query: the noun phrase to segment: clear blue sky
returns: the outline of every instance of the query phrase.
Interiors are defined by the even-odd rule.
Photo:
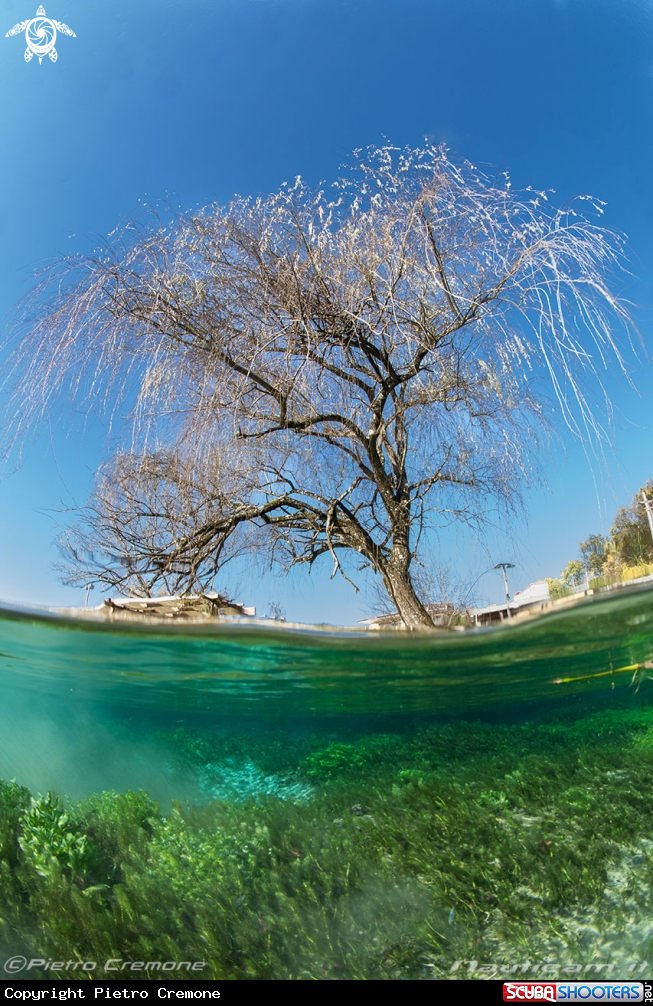
[[[311,183],[333,178],[351,149],[387,139],[417,146],[425,135],[447,143],[460,155],[511,173],[514,184],[556,189],[557,201],[588,192],[607,201],[605,224],[628,234],[635,279],[623,293],[639,303],[643,339],[650,348],[653,288],[653,3],[648,0],[340,0],[131,0],[45,0],[46,15],[71,26],[77,36],[57,38],[58,61],[24,62],[25,36],[3,37],[14,24],[35,15],[38,0],[0,0],[0,315],[5,315],[28,288],[33,269],[56,254],[89,249],[144,199],[172,194],[184,208],[271,189],[300,173]],[[606,471],[591,470],[577,444],[558,447],[541,461],[550,489],[529,494],[529,520],[492,541],[489,555],[449,533],[442,553],[465,573],[504,559],[515,561],[514,589],[539,576],[556,575],[588,533],[608,530],[611,516],[653,472],[651,370],[643,351],[635,376],[639,398],[619,383],[611,385],[619,412],[614,451]],[[36,432],[20,471],[0,484],[0,598],[55,604],[78,604],[82,593],[61,586],[52,567],[56,529],[66,518],[56,510],[83,502],[103,448],[98,424],[87,426],[70,411]],[[325,573],[284,581],[243,576],[240,596],[262,609],[277,597],[292,618],[350,623],[366,613],[366,597],[330,581]],[[499,599],[500,579],[493,573],[480,580],[479,601]]]

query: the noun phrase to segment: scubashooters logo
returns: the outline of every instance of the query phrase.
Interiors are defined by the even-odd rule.
[[[38,55],[40,64],[46,54],[52,62],[56,62],[58,56],[55,46],[58,31],[64,35],[76,37],[75,33],[66,25],[46,17],[44,8],[39,5],[35,17],[17,24],[7,32],[5,37],[19,35],[24,31],[27,44],[27,48],[24,54],[25,62],[30,62],[34,55]]]

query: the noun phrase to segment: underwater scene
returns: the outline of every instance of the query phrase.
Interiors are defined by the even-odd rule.
[[[648,665],[653,655],[653,592],[631,588],[493,629],[431,634],[296,628],[234,621],[202,625],[122,624],[4,608],[0,616],[0,964],[11,979],[94,980],[450,980],[521,975],[644,977],[653,953],[653,688]]]

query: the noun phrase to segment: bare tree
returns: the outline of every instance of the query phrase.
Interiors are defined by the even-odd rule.
[[[213,454],[200,472],[185,464],[179,454],[162,452],[156,454],[134,455],[120,453],[97,473],[94,492],[82,513],[83,519],[66,532],[62,541],[66,562],[60,567],[65,583],[98,582],[144,596],[161,587],[173,594],[195,589],[203,592],[211,587],[217,574],[230,561],[244,554],[251,546],[248,519],[260,513],[260,508],[243,501],[244,481],[240,470],[235,480],[226,457]],[[250,479],[250,492],[255,491],[256,479]],[[210,528],[208,535],[201,532]]]
[[[77,577],[149,592],[161,580],[183,590],[206,585],[234,550],[249,547],[288,567],[331,555],[335,572],[347,575],[346,554],[378,573],[405,624],[413,629],[431,624],[410,574],[425,530],[436,521],[481,518],[491,499],[512,507],[531,468],[537,433],[542,430],[545,377],[568,427],[583,438],[605,436],[582,390],[610,360],[622,366],[614,331],[630,332],[627,311],[610,289],[622,265],[622,242],[580,212],[602,210],[592,201],[554,210],[542,191],[513,192],[506,176],[494,181],[468,163],[456,164],[442,147],[401,150],[388,146],[358,154],[353,173],[326,190],[310,191],[299,179],[271,195],[208,208],[170,222],[130,223],[97,257],[64,259],[44,275],[22,317],[30,326],[16,354],[13,376],[25,423],[62,396],[128,408],[128,446],[104,467],[70,554]]]

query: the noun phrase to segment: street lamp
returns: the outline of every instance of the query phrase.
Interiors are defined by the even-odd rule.
[[[506,572],[507,568],[515,568],[515,564],[502,562],[495,565],[492,569],[500,569],[502,570],[507,606],[507,614],[509,619],[511,617],[510,606],[510,597],[508,588],[508,584]]]

